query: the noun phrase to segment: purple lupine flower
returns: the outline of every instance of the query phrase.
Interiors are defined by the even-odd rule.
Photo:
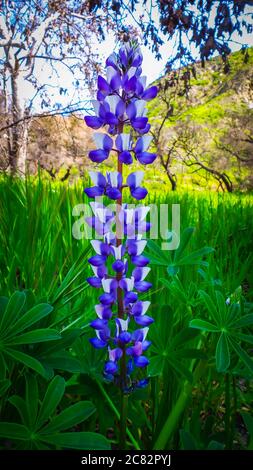
[[[122,202],[122,190],[127,188],[134,199],[141,202],[147,195],[147,191],[142,185],[144,173],[140,171],[131,172],[124,181],[122,167],[133,163],[134,159],[142,165],[154,163],[157,154],[148,151],[153,137],[147,135],[150,128],[146,114],[146,103],[157,95],[157,87],[153,86],[146,88],[146,78],[141,75],[142,54],[139,47],[130,43],[122,46],[118,53],[113,53],[106,59],[106,77],[98,76],[98,84],[97,99],[92,102],[95,115],[85,117],[86,124],[93,129],[104,128],[107,132],[96,132],[93,137],[97,149],[89,151],[89,158],[96,163],[100,163],[107,159],[112,152],[116,152],[118,161],[118,171],[108,172],[105,176],[100,172],[89,172],[93,186],[85,189],[86,195],[96,201],[90,203],[93,215],[85,220],[103,240],[92,240],[91,244],[95,253],[88,259],[94,274],[86,280],[91,286],[100,290],[98,304],[94,306],[97,316],[90,325],[97,335],[89,340],[95,348],[106,348],[109,354],[104,367],[104,375],[107,380],[113,380],[124,390],[128,391],[135,388],[142,388],[148,384],[148,378],[133,380],[129,388],[129,376],[133,374],[138,376],[138,369],[146,367],[149,362],[145,354],[151,343],[146,339],[149,325],[155,320],[147,314],[151,302],[141,300],[140,296],[151,288],[152,284],[146,280],[150,271],[148,267],[149,259],[143,254],[147,241],[142,239],[143,235],[150,230],[151,225],[146,219],[150,207],[140,206],[132,208]],[[95,199],[104,196],[118,203],[118,207],[113,210]],[[126,124],[128,133],[123,131]]]

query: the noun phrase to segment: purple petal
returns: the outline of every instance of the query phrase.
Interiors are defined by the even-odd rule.
[[[140,163],[145,164],[151,164],[156,159],[157,155],[155,153],[143,152],[141,153],[136,154],[136,157]]]
[[[136,289],[138,292],[145,292],[151,288],[152,287],[152,283],[150,283],[146,281],[138,281],[137,283],[136,281],[134,285]]]
[[[86,125],[94,129],[98,129],[103,125],[103,121],[102,119],[95,116],[85,116],[85,119]]]
[[[109,361],[105,363],[105,365],[104,370],[106,374],[113,374],[117,372],[118,368],[117,364],[116,363],[112,361]]]
[[[96,163],[100,163],[104,161],[104,160],[108,158],[108,152],[98,149],[100,150],[93,150],[89,152],[89,156],[90,160]]]
[[[134,161],[133,160],[131,153],[127,151],[124,151],[119,154],[119,161],[122,163],[126,164],[130,164]]]
[[[141,389],[146,387],[149,383],[149,379],[147,378],[143,379],[139,380],[139,381],[136,386],[137,388],[141,388]]]
[[[136,187],[138,188],[132,189],[134,190],[130,189],[130,190],[132,197],[136,199],[137,200],[141,200],[145,198],[147,196],[148,192],[146,188]]]
[[[101,279],[100,279],[97,277],[89,277],[88,279],[87,277],[87,282],[93,287],[97,288],[101,288],[102,286]]]
[[[98,79],[98,86],[99,90],[106,93],[107,94],[109,94],[111,90],[110,91],[110,87],[106,80],[101,76],[99,74]]]
[[[89,339],[90,342],[94,348],[99,349],[103,348],[107,346],[107,342],[99,340],[98,338],[93,338]]]
[[[122,142],[122,138],[120,134],[116,137],[116,141],[115,141],[117,149],[121,152],[123,151]]]
[[[142,315],[134,317],[135,321],[137,324],[145,327],[148,326],[154,322],[154,319],[146,315]]]
[[[135,265],[140,267],[144,267],[149,263],[149,259],[142,255],[135,255],[137,256],[132,256],[131,259],[132,263],[135,264]]]
[[[126,111],[126,113],[128,117],[130,120],[135,118],[136,116],[137,111],[135,106],[134,103],[135,102],[129,102],[131,103],[127,106]]]
[[[149,132],[150,130],[151,126],[148,122],[147,124],[143,129],[139,129],[138,132],[141,134],[145,134]]]
[[[111,112],[107,112],[105,116],[105,120],[108,125],[114,126],[118,124],[118,120],[116,116]]]
[[[113,304],[115,300],[113,295],[109,293],[105,293],[103,294],[99,297],[99,301],[104,305],[109,305]]]
[[[108,188],[107,187],[106,194],[109,198],[113,200],[117,200],[117,199],[121,198],[121,193],[118,188],[114,188],[110,187],[112,188]]]
[[[125,295],[124,300],[125,304],[133,303],[137,301],[138,297],[138,295],[134,292],[127,292]]]
[[[133,119],[131,119],[131,124],[135,130],[144,129],[148,122],[148,118],[144,117],[136,117]]]
[[[88,259],[88,262],[94,266],[99,266],[105,263],[106,261],[106,256],[98,255],[98,254]]]
[[[118,339],[125,344],[129,343],[131,339],[131,334],[128,332],[123,332],[119,335]]]
[[[98,330],[102,329],[107,325],[107,321],[105,320],[100,319],[97,319],[93,320],[90,324],[91,327]]]
[[[116,73],[112,78],[110,82],[110,85],[113,91],[118,90],[121,86],[121,77],[119,73]]]
[[[137,83],[137,79],[134,75],[130,80],[128,80],[124,87],[124,88],[127,93],[130,92],[134,92],[136,88]]]
[[[144,356],[134,357],[134,362],[137,367],[145,367],[149,364],[149,360]]]
[[[131,313],[135,316],[137,316],[141,315],[143,309],[142,305],[142,301],[137,301],[132,307]]]
[[[122,272],[124,270],[125,266],[123,261],[119,260],[115,261],[112,265],[112,269],[116,272]]]
[[[117,117],[119,117],[123,116],[123,115],[125,111],[125,104],[123,100],[120,100],[117,105],[116,107],[116,111],[115,113]]]
[[[106,94],[104,94],[99,90],[98,89],[97,94],[96,98],[97,96],[97,101],[103,102],[106,96]]]
[[[153,99],[157,96],[158,90],[159,89],[155,86],[153,86],[151,87],[146,90],[145,91],[142,96],[142,99],[148,101]]]
[[[86,188],[84,191],[87,196],[91,198],[96,198],[94,197],[100,196],[104,194],[104,189],[100,187],[98,187],[94,186],[96,187]]]
[[[104,151],[108,152],[112,149],[113,145],[113,140],[109,136],[105,134],[103,141],[103,147]]]

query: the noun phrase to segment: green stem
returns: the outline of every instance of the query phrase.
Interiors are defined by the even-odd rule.
[[[120,426],[119,445],[119,449],[121,450],[125,450],[126,448],[126,440],[127,420],[127,409],[128,399],[127,395],[123,393],[122,388],[120,392],[121,393],[121,397],[120,414]]]
[[[184,410],[191,395],[192,390],[192,386],[189,382],[185,382],[182,390],[173,409],[169,415],[155,443],[152,450],[161,450],[165,449],[167,442],[169,441],[173,434],[179,420]]]
[[[101,383],[97,380],[96,381],[96,382],[101,392],[107,401],[110,407],[114,413],[117,419],[120,420],[120,414],[118,410],[114,404],[104,388]],[[126,433],[130,440],[136,450],[140,450],[140,447],[138,443],[128,428],[126,428]]]

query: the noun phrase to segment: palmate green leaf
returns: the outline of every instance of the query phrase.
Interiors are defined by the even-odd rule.
[[[1,297],[0,298],[0,324],[2,319],[2,318],[9,300],[7,297],[3,296]]]
[[[187,227],[183,232],[180,238],[180,244],[178,248],[175,252],[174,261],[177,261],[182,255],[190,241],[191,238],[194,232],[194,228],[192,227]]]
[[[253,314],[249,314],[245,315],[239,319],[237,319],[233,322],[230,323],[230,326],[233,328],[240,328],[248,326],[253,324]]]
[[[216,326],[209,322],[204,320],[199,319],[195,319],[190,321],[189,326],[190,328],[194,328],[199,329],[205,331],[217,333],[220,331]]]
[[[38,329],[31,331],[25,333],[11,338],[9,344],[15,345],[22,344],[29,344],[38,343],[42,342],[47,341],[57,340],[61,338],[61,336],[58,331],[54,329],[45,328],[43,329]]]
[[[244,341],[250,344],[253,344],[253,335],[249,335],[241,333],[234,331],[236,332],[230,332],[230,335],[242,341]]]
[[[9,398],[9,402],[15,407],[19,414],[22,422],[24,422],[22,423],[28,427],[29,427],[28,409],[29,407],[24,399],[17,395],[14,395]]]
[[[39,403],[38,382],[37,378],[32,374],[27,372],[26,377],[26,403],[30,405],[27,407],[29,427],[33,428],[37,418],[38,409]]]
[[[221,321],[221,319],[219,313],[212,299],[211,298],[205,291],[201,290],[199,292],[200,297],[203,301],[206,308],[212,318],[217,325],[219,325]]]
[[[20,424],[14,423],[4,422],[0,422],[0,437],[8,439],[17,440],[28,440],[30,439],[30,435],[29,431],[26,426]]]
[[[41,441],[63,448],[73,449],[90,450],[108,450],[111,448],[108,440],[103,436],[99,434],[92,432],[70,432],[66,433],[50,435],[40,435]]]
[[[166,358],[168,363],[170,364],[171,368],[175,370],[180,376],[185,377],[191,384],[193,381],[193,376],[191,372],[180,360],[176,359],[176,355],[175,354],[172,358],[168,356]]]
[[[222,333],[217,343],[216,350],[216,367],[218,372],[225,372],[228,368],[230,364],[230,354],[227,336],[225,333]]]
[[[4,380],[0,380],[0,397],[4,395],[11,385],[11,381],[8,379],[2,379]]]
[[[20,319],[15,322],[10,329],[9,334],[10,335],[16,335],[20,332],[28,328],[39,321],[40,320],[48,315],[52,312],[53,308],[51,305],[44,303],[35,306],[31,309],[26,312]]]
[[[40,430],[40,434],[49,434],[61,431],[64,431],[84,421],[90,417],[94,413],[96,409],[92,402],[87,401],[83,401],[75,404],[63,410],[60,414],[53,418],[51,422],[45,427]]]
[[[46,356],[40,356],[40,359],[43,365],[52,369],[56,369],[73,373],[77,373],[81,371],[81,364],[79,360],[71,355],[68,351],[63,351],[61,352]]]
[[[6,306],[0,322],[0,331],[5,331],[9,326],[14,324],[16,320],[19,316],[21,311],[24,306],[26,299],[25,293],[17,291],[13,293],[8,302]]]
[[[153,356],[150,358],[150,362],[148,366],[148,375],[152,377],[158,376],[162,374],[165,362],[165,357],[158,355],[157,356]]]
[[[175,354],[177,358],[194,359],[194,358],[197,359],[207,360],[208,358],[207,354],[202,351],[202,350],[194,348],[184,348],[186,349],[181,349],[175,353]]]
[[[170,350],[180,347],[184,346],[185,344],[191,341],[196,338],[199,334],[199,332],[187,327],[182,329],[176,334],[176,335],[171,338],[170,345]]]
[[[200,249],[192,252],[188,255],[183,257],[177,258],[177,260],[174,264],[177,266],[189,265],[193,265],[198,264],[206,266],[209,264],[201,260],[202,257],[209,254],[214,252],[214,249],[210,247],[204,247]]]
[[[64,394],[65,388],[65,380],[59,376],[55,376],[48,386],[47,390],[42,403],[36,422],[36,429],[38,429],[48,420],[50,416],[56,409],[62,398]]]
[[[232,337],[229,337],[229,339],[230,343],[234,350],[241,360],[245,366],[249,369],[252,374],[253,372],[253,361],[251,358],[241,347]]]
[[[0,350],[0,380],[4,380],[6,375],[6,370],[7,368],[5,360],[3,355]]]
[[[13,359],[18,362],[20,362],[29,368],[34,370],[35,371],[39,374],[46,378],[47,376],[45,369],[39,361],[33,357],[26,354],[20,351],[16,350],[12,348],[5,348],[5,353]]]
[[[227,312],[228,306],[227,308],[226,302],[224,297],[220,291],[215,291],[215,295],[218,308],[220,318],[223,324],[226,320]]]

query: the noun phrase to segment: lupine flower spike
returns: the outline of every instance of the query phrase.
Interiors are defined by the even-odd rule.
[[[144,200],[148,192],[142,185],[144,173],[141,171],[131,172],[124,182],[123,177],[123,166],[132,164],[135,159],[143,165],[152,164],[157,155],[148,151],[152,138],[147,134],[150,128],[146,114],[146,102],[153,99],[157,94],[157,89],[154,85],[146,89],[146,77],[141,76],[142,53],[135,42],[123,45],[118,52],[110,55],[106,61],[106,78],[98,76],[98,84],[97,99],[93,101],[95,116],[85,116],[86,124],[96,130],[103,128],[103,132],[95,132],[93,136],[96,149],[89,152],[89,158],[96,163],[100,163],[107,159],[113,151],[117,153],[117,170],[104,175],[99,172],[90,172],[90,178],[93,186],[84,190],[87,196],[95,200],[90,203],[93,215],[87,219],[87,223],[94,228],[100,239],[91,242],[95,254],[89,259],[93,273],[87,280],[90,285],[98,290],[98,303],[95,307],[97,318],[90,323],[95,335],[89,340],[95,348],[107,348],[107,357],[104,367],[104,378],[118,384],[123,392],[127,393],[132,390],[133,386],[141,388],[147,385],[148,379],[139,371],[145,369],[149,362],[145,354],[151,343],[147,338],[149,327],[155,320],[147,313],[151,302],[139,300],[139,295],[149,290],[152,286],[146,279],[150,270],[147,266],[149,261],[143,254],[147,241],[141,237],[150,229],[150,224],[145,220],[149,209],[139,205],[134,210],[122,202],[122,190],[129,190],[132,197],[139,201]],[[113,210],[96,201],[96,197],[104,196],[116,202],[117,208]],[[123,130],[127,125],[127,131]],[[116,225],[116,235],[114,230]]]

